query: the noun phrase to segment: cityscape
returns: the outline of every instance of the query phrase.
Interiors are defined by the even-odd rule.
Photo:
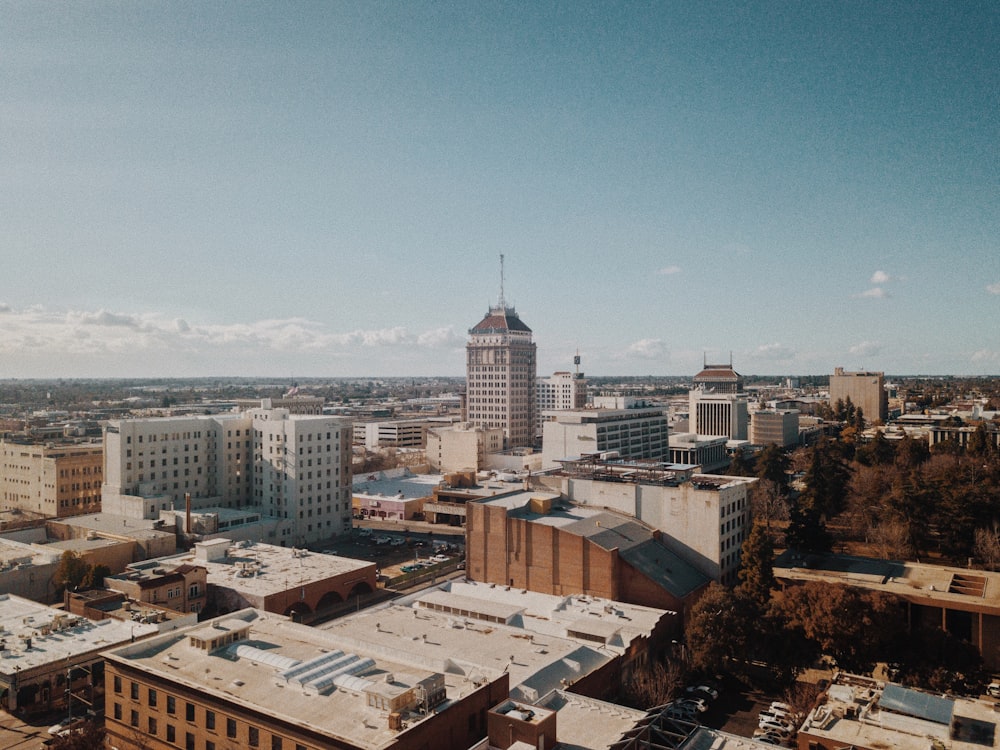
[[[8,103],[0,122],[1,242],[9,271],[0,289],[0,748],[7,750],[754,750],[1000,749],[1000,300],[996,151],[1000,13],[992,3],[785,4],[416,3],[177,3],[9,4],[0,33]]]

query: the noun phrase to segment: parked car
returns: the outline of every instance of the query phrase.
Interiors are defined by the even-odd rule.
[[[1000,682],[991,682],[987,687],[986,691],[989,696],[997,698],[1000,698]]]
[[[782,737],[787,737],[791,732],[791,728],[787,725],[768,718],[761,718],[758,723],[759,728]]]
[[[392,539],[391,546],[403,546],[405,543],[405,539],[398,537]]]
[[[380,536],[375,538],[375,544],[379,545],[391,544],[391,538],[387,536]]]
[[[372,529],[368,528],[361,528],[357,530],[358,535],[364,537],[370,537],[373,533]]]
[[[773,701],[770,705],[770,709],[774,710],[775,709],[783,711],[790,714],[793,713],[793,709],[789,704],[777,701]]]
[[[700,684],[695,686],[690,686],[686,688],[686,692],[691,695],[703,694],[713,700],[717,699],[719,694],[717,690],[705,684]]]

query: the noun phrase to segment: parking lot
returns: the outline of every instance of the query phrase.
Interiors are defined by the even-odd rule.
[[[379,564],[380,575],[391,578],[403,573],[412,572],[403,567],[429,567],[432,563],[464,559],[464,536],[451,533],[437,533],[433,530],[404,530],[394,527],[386,528],[382,525],[368,524],[363,527],[354,529],[350,534],[337,537],[314,550],[362,560],[371,560]]]

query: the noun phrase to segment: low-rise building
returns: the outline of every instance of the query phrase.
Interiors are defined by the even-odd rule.
[[[758,410],[753,413],[750,425],[750,442],[755,445],[764,446],[772,444],[782,447],[796,446],[799,441],[799,412],[795,410]]]
[[[476,472],[486,467],[488,455],[503,450],[504,437],[502,428],[477,426],[465,422],[443,427],[434,427],[426,433],[426,456],[429,467],[434,471],[448,472],[469,470]]]
[[[811,581],[845,585],[898,596],[907,603],[907,622],[913,627],[924,625],[938,627],[978,647],[986,669],[1000,670],[1000,573],[914,562],[902,562],[843,555],[803,555],[787,550],[774,561],[774,575],[780,585],[789,586]]]
[[[293,623],[281,616],[247,608],[200,624],[107,652],[107,689],[105,699],[105,720],[110,744],[121,750],[227,747],[270,748],[274,750],[431,750],[465,750],[487,734],[487,711],[508,696],[508,673],[468,675],[449,667],[448,660],[433,660],[419,654],[426,646],[397,638],[390,652],[366,644],[361,640]]]
[[[643,402],[625,402],[622,408],[601,408],[547,412],[543,427],[543,447],[542,468],[556,467],[559,461],[582,454],[607,453],[613,452],[624,458],[666,461],[669,457],[668,420],[665,407],[647,405]]]
[[[994,700],[981,700],[929,693],[854,675],[838,674],[798,730],[798,750],[841,750],[848,747],[858,750],[920,750],[948,748],[952,750],[980,750],[1000,747],[1000,721]]]
[[[724,436],[716,436],[696,435],[692,433],[673,433],[670,439],[670,463],[674,464],[696,466],[700,467],[702,472],[711,472],[728,468],[730,460],[727,450],[728,439]]]
[[[362,445],[369,451],[375,451],[381,448],[424,448],[426,444],[426,434],[428,429],[440,423],[424,419],[402,419],[394,420],[363,422],[355,421],[353,425],[353,444]]]
[[[424,503],[433,497],[433,490],[442,482],[441,475],[414,475],[407,467],[389,470],[355,475],[353,480],[352,493],[354,517],[402,520],[412,519],[423,512]]]
[[[102,652],[108,648],[128,643],[156,632],[156,625],[105,619],[97,622],[10,594],[0,594],[0,709],[8,713],[30,716],[68,709],[67,700],[72,701],[73,711],[82,714],[92,706],[100,704],[104,688]]]
[[[113,586],[132,595],[128,581],[130,576],[138,574],[138,582],[146,581],[147,590],[169,593],[173,589],[175,596],[190,596],[190,586],[197,584],[198,574],[188,569],[201,568],[208,572],[205,577],[207,596],[203,601],[196,597],[199,608],[219,612],[226,612],[252,607],[265,611],[302,618],[373,592],[377,586],[376,563],[260,543],[233,543],[225,538],[196,543],[191,552],[130,565],[123,576],[114,578]],[[184,584],[176,580],[177,571],[184,571]],[[162,595],[158,595],[157,602],[162,603]]]
[[[158,566],[154,561],[132,564],[125,573],[106,577],[104,583],[107,588],[120,593],[133,601],[167,607],[172,610],[184,613],[199,613],[205,608],[208,588],[207,577],[207,570],[204,566],[187,564],[168,567]]]
[[[559,596],[578,594],[673,611],[679,615],[671,624],[670,638],[680,638],[685,614],[711,580],[662,544],[659,533],[634,518],[599,508],[574,505],[560,500],[558,495],[535,492],[523,492],[469,502],[466,528],[467,574],[470,579]]]

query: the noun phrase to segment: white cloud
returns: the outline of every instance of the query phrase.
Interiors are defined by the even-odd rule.
[[[879,285],[883,284],[888,283],[891,279],[890,275],[884,271],[880,270],[876,270],[873,274],[869,282],[874,285]]]
[[[434,349],[447,348],[459,348],[465,345],[465,338],[451,326],[448,326],[426,331],[418,336],[416,343],[420,346]]]
[[[889,296],[887,292],[881,287],[874,287],[854,296],[862,298],[883,299]]]
[[[185,333],[191,330],[190,326],[185,319],[178,318],[174,322],[177,332],[181,333]]]
[[[658,269],[656,273],[659,275],[674,275],[680,273],[682,269],[676,265],[671,265]]]
[[[623,356],[644,359],[658,359],[666,356],[667,352],[664,342],[660,339],[652,339],[648,338],[636,341],[629,345],[625,351]]]
[[[1000,282],[987,285],[986,290],[991,294],[1000,295]],[[0,311],[2,311],[2,306],[0,306]]]
[[[785,345],[778,343],[759,345],[755,351],[755,355],[761,358],[772,360],[788,360],[794,358],[796,353],[794,349]]]
[[[863,341],[849,348],[849,353],[853,355],[868,356],[879,354],[882,350],[882,346],[879,342]]]
[[[1000,362],[1000,352],[982,349],[973,353],[971,357],[971,361],[979,363],[989,363]]]
[[[11,306],[8,304],[4,303],[0,303],[0,313],[4,313],[11,312],[12,310]]]

